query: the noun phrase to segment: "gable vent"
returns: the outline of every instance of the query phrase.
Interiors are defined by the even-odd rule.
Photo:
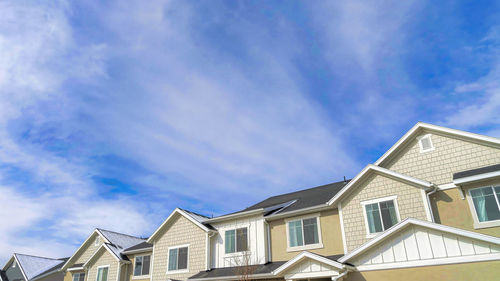
[[[430,134],[427,135],[423,136],[419,139],[420,153],[431,151],[435,149],[434,148]]]

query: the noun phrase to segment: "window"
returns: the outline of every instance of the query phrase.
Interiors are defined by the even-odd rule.
[[[182,247],[171,248],[169,249],[168,266],[168,271],[170,271],[187,270],[188,266],[188,246],[180,246]]]
[[[98,267],[98,269],[96,281],[107,281],[108,274],[108,270],[109,266],[104,266],[102,267]]]
[[[243,252],[248,250],[248,237],[247,228],[245,227],[246,228],[241,228],[225,231],[225,253],[228,253]]]
[[[75,281],[84,281],[85,279],[85,273],[76,273],[72,275],[74,276],[73,277],[72,280]]]
[[[149,275],[150,265],[150,256],[148,255],[146,256],[137,256],[135,257],[134,276],[140,276]]]
[[[100,244],[100,238],[98,235],[95,240],[94,245],[97,246]]]
[[[318,220],[317,216],[312,218],[307,218],[296,220],[290,221],[287,223],[288,229],[288,235],[289,247],[298,247],[308,245],[314,245],[320,243],[319,234]]]
[[[397,205],[395,200],[396,196],[389,198],[383,198],[381,199],[362,202],[362,205],[364,205],[365,211],[365,218],[367,226],[367,230],[368,234],[373,234],[384,231],[388,229],[399,222],[399,214],[397,209]]]
[[[470,194],[477,216],[479,222],[485,222],[489,221],[500,220],[500,186],[493,187],[483,187],[470,190]]]
[[[426,135],[425,135],[420,138],[419,139],[420,152],[422,153],[434,150],[434,148],[430,134]]]

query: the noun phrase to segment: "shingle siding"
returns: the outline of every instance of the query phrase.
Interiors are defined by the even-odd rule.
[[[83,264],[87,262],[90,258],[99,248],[102,244],[102,238],[101,236],[99,244],[97,247],[95,244],[95,239],[97,234],[96,234],[92,236],[94,237],[90,237],[89,244],[84,250],[78,257],[73,264]]]
[[[361,204],[362,201],[386,197],[388,196],[397,195],[398,210],[402,221],[409,217],[426,220],[426,212],[420,189],[414,186],[409,185],[384,176],[374,174],[362,183],[347,197],[342,202],[342,208],[344,225],[344,229],[346,233],[346,240],[348,251],[351,251],[368,241],[365,221],[364,218],[364,210]]]
[[[118,261],[106,250],[102,250],[90,265],[88,272],[88,276],[86,278],[87,281],[96,281],[97,275],[97,268],[101,266],[109,265],[107,281],[116,281],[117,279]]]
[[[487,166],[500,163],[500,149],[492,147],[437,134],[432,134],[432,142],[435,148],[433,151],[421,153],[418,142],[416,138],[393,159],[382,166],[396,172],[411,176],[437,184],[444,184],[452,182],[453,178],[453,174],[458,172]]]
[[[189,277],[205,269],[206,251],[205,253],[206,243],[206,232],[181,215],[177,214],[173,222],[170,223],[170,226],[163,231],[154,243],[153,264],[153,281],[164,281],[169,278],[179,280],[185,280]],[[171,247],[184,244],[189,244],[188,256],[189,262],[188,261],[189,273],[171,274],[167,274],[168,258],[168,248]]]

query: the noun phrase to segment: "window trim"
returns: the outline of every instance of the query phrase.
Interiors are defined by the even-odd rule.
[[[365,224],[366,234],[366,238],[372,238],[385,231],[387,230],[384,230],[380,232],[370,233],[368,220],[366,210],[366,205],[368,205],[382,202],[387,201],[393,201],[398,221],[397,223],[401,222],[401,218],[400,216],[399,209],[397,201],[397,195],[392,195],[394,196],[390,196],[362,201],[360,202],[362,206],[362,208]],[[380,205],[379,203],[379,213],[381,221],[382,222],[383,221],[381,216]],[[383,225],[382,223],[382,227],[383,229]]]
[[[151,273],[151,254],[144,254],[142,255],[138,255],[134,257],[133,268],[132,275],[132,279],[143,279],[149,277]],[[150,258],[150,269],[148,274],[136,275],[135,276],[136,260],[138,257],[142,257],[143,258],[141,272],[142,274],[144,262],[144,258],[145,256],[149,256]]]
[[[104,268],[108,268],[107,278],[108,279],[104,281],[108,281],[109,278],[108,277],[110,272],[109,268],[110,270],[110,265],[101,265],[103,266],[98,266],[96,270],[96,279],[94,280],[99,281],[98,279],[99,269]]]
[[[74,281],[75,276],[78,275],[78,281],[80,280],[80,275],[83,274],[85,275],[85,272],[76,272],[78,273],[73,273],[72,276],[72,281]]]
[[[489,187],[493,189],[493,194],[499,208],[500,210],[500,203],[498,199],[495,194],[494,187],[499,186],[500,186],[500,183],[496,183],[494,184],[490,184],[467,189],[467,199],[470,209],[472,213],[473,221],[473,225],[474,229],[478,229],[494,227],[500,226],[500,219],[498,220],[494,220],[490,221],[480,222],[477,216],[477,211],[473,202],[471,194],[471,190],[479,189]]]
[[[286,230],[287,246],[287,252],[292,252],[305,250],[318,249],[323,248],[324,246],[322,242],[321,226],[320,217],[320,213],[313,213],[315,214],[310,214],[298,217],[296,217],[285,219]],[[290,244],[290,238],[289,222],[301,220],[302,222],[302,233],[303,231],[304,232],[303,223],[304,218],[305,219],[309,219],[311,218],[316,218],[317,223],[318,239],[318,243],[299,246],[291,247]],[[304,233],[303,233],[303,238],[304,237]]]
[[[432,138],[432,134],[428,134],[421,136],[417,137],[417,139],[419,146],[420,149],[420,153],[424,153],[429,152],[435,150],[435,146],[433,144]],[[422,145],[421,140],[425,138],[428,138],[431,146],[432,147],[428,149],[424,149]]]
[[[166,274],[170,274],[187,273],[189,272],[189,256],[190,252],[189,248],[190,244],[184,244],[182,245],[177,245],[168,247],[167,252],[167,269]],[[187,248],[187,256],[186,269],[183,269],[169,270],[169,266],[170,250],[176,249],[180,249],[178,248]],[[177,268],[178,266],[178,259],[177,261]]]
[[[250,252],[250,241],[249,236],[250,238],[249,231],[250,227],[247,225],[239,227],[231,228],[224,230],[224,239],[223,237],[224,243],[223,242],[224,249],[223,249],[225,257],[226,256],[236,256],[241,254],[242,253],[246,252]],[[247,229],[247,250],[245,251],[237,251],[237,231],[238,229],[242,229],[245,228]],[[226,234],[225,236],[226,231],[231,231],[234,230],[235,232],[235,252],[230,253],[226,253],[226,248],[225,250],[226,244]]]

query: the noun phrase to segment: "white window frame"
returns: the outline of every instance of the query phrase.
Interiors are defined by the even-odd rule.
[[[477,211],[473,202],[471,194],[471,190],[479,189],[482,188],[489,187],[493,189],[494,197],[497,203],[497,205],[500,210],[500,203],[497,198],[494,190],[493,187],[500,186],[500,182],[495,184],[490,184],[467,189],[467,200],[471,210],[474,223],[474,228],[477,229],[487,228],[500,226],[500,220],[494,220],[490,221],[480,222],[477,216]]]
[[[361,202],[363,214],[365,222],[366,236],[368,238],[372,238],[385,231],[385,229],[381,232],[370,233],[368,220],[366,210],[366,205],[368,205],[382,202],[387,201],[393,201],[398,221],[398,223],[402,221],[400,216],[399,209],[397,201],[397,195],[392,195],[394,196],[391,196],[380,198],[363,201]],[[379,213],[382,225],[382,229],[383,227],[383,222],[380,209],[380,204],[379,206]]]
[[[149,277],[151,273],[151,254],[145,254],[141,255],[138,255],[134,257],[133,268],[132,275],[132,279],[143,279]],[[149,255],[150,259],[149,274],[141,275],[135,275],[136,261],[136,260],[138,257],[142,257],[143,258],[142,265],[143,267],[144,263],[144,257]],[[142,274],[142,270],[141,268],[141,272]]]
[[[74,279],[77,274],[78,276],[78,280],[77,281],[79,281],[80,277],[81,274],[85,274],[85,272],[79,272],[77,273],[73,273],[72,276],[72,281],[75,281]]]
[[[418,137],[417,138],[420,149],[420,153],[424,153],[429,152],[435,150],[435,148],[432,141],[432,134],[428,134]],[[432,147],[428,149],[424,149],[422,145],[421,140],[425,138],[428,138],[431,146]]]
[[[189,254],[190,256],[189,244],[182,244],[184,245],[179,245],[168,247],[167,252],[167,269],[166,273],[169,274],[188,273],[189,271]],[[187,247],[187,264],[186,269],[169,270],[169,266],[168,268],[170,255],[170,250],[182,248],[184,248]]]
[[[103,266],[98,266],[96,272],[96,279],[94,280],[99,281],[98,279],[99,269],[104,268],[108,268],[107,278],[108,279],[104,281],[108,281],[109,280],[108,276],[109,278],[110,270],[110,265],[101,265]]]
[[[287,252],[292,252],[306,250],[323,248],[324,246],[322,242],[321,226],[320,219],[320,213],[313,213],[315,214],[311,214],[303,216],[290,218],[285,220],[286,230],[287,248]],[[316,218],[317,224],[318,239],[318,243],[299,246],[291,247],[290,244],[290,238],[289,222],[297,221],[301,220],[302,222],[302,232],[304,232],[303,223],[304,218],[305,219],[309,219],[312,218]],[[304,237],[304,233],[303,234],[303,239]]]
[[[98,235],[95,240],[94,242],[94,246],[99,246],[100,242],[100,236]]]
[[[223,249],[224,255],[227,257],[235,256],[239,256],[242,254],[240,253],[250,252],[250,229],[249,225],[244,225],[246,226],[240,226],[232,228],[229,228],[224,230],[223,239],[224,240]],[[247,250],[245,251],[237,251],[237,229],[243,229],[241,228],[246,228],[247,230]],[[225,232],[228,231],[230,231],[233,230],[235,231],[235,252],[231,253],[227,253],[225,252],[226,242]]]

